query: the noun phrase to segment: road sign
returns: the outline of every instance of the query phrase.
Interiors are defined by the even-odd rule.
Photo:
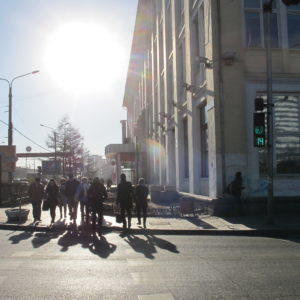
[[[61,174],[61,162],[59,161],[42,161],[42,174],[45,175],[57,175]]]

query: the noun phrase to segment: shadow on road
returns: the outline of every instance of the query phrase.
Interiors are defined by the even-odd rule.
[[[134,251],[144,254],[145,257],[151,259],[155,259],[155,258],[154,254],[157,253],[157,247],[161,249],[169,251],[175,253],[181,253],[177,250],[177,246],[170,242],[153,235],[147,234],[144,235],[146,239],[138,237],[138,236],[128,233],[123,233],[119,235],[132,247]]]
[[[186,217],[186,220],[195,225],[204,229],[216,229],[215,227],[209,224],[202,220],[201,219],[201,215],[200,218],[196,217]]]
[[[35,233],[31,242],[34,248],[38,248],[46,244],[52,240],[50,239],[56,239],[61,234],[57,232],[41,232],[39,233]]]
[[[11,244],[17,244],[24,240],[26,240],[32,237],[33,235],[33,233],[31,232],[26,232],[26,231],[9,237],[9,241],[11,241]]]
[[[74,246],[81,243],[82,248],[89,249],[90,252],[102,258],[106,258],[116,250],[117,246],[113,244],[108,242],[106,238],[97,232],[83,229],[79,230],[75,228],[70,228],[64,235],[59,238],[58,243],[61,247],[61,251],[64,252],[68,251],[70,247]]]

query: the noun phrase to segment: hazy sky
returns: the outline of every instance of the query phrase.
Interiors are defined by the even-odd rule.
[[[69,116],[72,124],[79,129],[84,138],[85,146],[94,154],[104,155],[104,149],[107,144],[121,142],[121,129],[120,120],[126,118],[126,112],[122,107],[122,103],[130,51],[137,4],[137,0],[0,0],[0,77],[10,80],[15,77],[38,69],[40,73],[17,79],[13,84],[13,125],[24,134],[42,146],[46,147],[45,143],[49,130],[39,126],[42,123],[51,127],[56,127],[60,119],[65,115]],[[0,80],[0,120],[8,123],[8,84]],[[17,147],[17,152],[25,152],[26,146],[31,146],[33,152],[46,152],[24,138],[14,130],[13,142]],[[0,143],[7,143],[7,126],[0,122]],[[86,69],[86,64],[93,65],[94,60],[94,70]],[[61,52],[68,57],[60,56]],[[91,41],[96,43],[89,46]],[[78,58],[82,54],[84,59]]]

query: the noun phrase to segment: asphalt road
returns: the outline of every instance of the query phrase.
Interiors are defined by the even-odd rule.
[[[198,299],[300,299],[300,238],[285,239],[250,237],[208,236],[170,236],[120,235],[116,233],[107,234],[101,237],[85,232],[65,232],[61,234],[4,231],[0,232],[0,299],[137,299],[141,300]]]

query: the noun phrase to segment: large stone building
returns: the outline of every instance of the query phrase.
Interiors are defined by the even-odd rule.
[[[238,170],[242,172],[246,189],[244,193],[248,198],[265,196],[267,192],[266,159],[266,149],[253,147],[253,123],[254,101],[256,96],[266,97],[266,66],[265,37],[263,27],[263,0],[139,0],[123,105],[127,108],[127,129],[130,140],[134,141],[139,154],[137,165],[139,176],[144,176],[149,183],[176,186],[178,191],[205,196],[214,199],[221,198],[227,185]],[[275,0],[271,18],[272,32],[273,86],[274,116],[274,196],[300,196],[300,139],[299,108],[300,86],[300,5],[287,7],[279,0]]]

